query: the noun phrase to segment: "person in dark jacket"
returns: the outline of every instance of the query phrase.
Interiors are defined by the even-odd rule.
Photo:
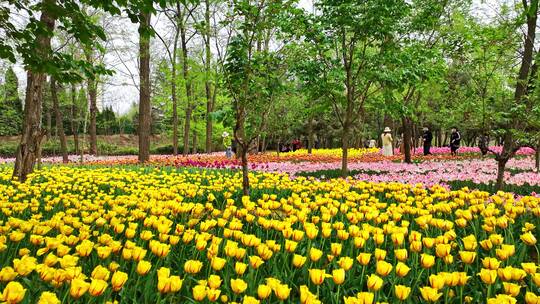
[[[431,131],[426,127],[424,127],[423,130],[422,141],[423,139],[423,151],[424,155],[431,155],[430,149],[431,147],[433,136]]]
[[[488,153],[489,145],[489,136],[485,133],[484,133],[479,137],[478,144],[478,145],[483,157]]]
[[[458,127],[453,127],[450,139],[450,144],[451,154],[452,156],[456,156],[457,154],[457,150],[459,149],[460,145],[461,136],[457,128]]]

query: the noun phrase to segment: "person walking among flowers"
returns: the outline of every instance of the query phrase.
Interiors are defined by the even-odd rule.
[[[228,132],[224,131],[222,135],[223,139],[223,144],[226,150],[226,156],[227,158],[231,158],[232,156],[232,140]]]
[[[382,135],[381,136],[383,147],[383,155],[386,156],[392,156],[393,154],[393,150],[392,145],[393,141],[391,133],[391,129],[388,127],[387,126],[384,130]]]

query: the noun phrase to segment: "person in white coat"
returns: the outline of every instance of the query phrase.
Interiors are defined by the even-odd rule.
[[[390,128],[388,127],[387,126],[384,130],[382,135],[381,136],[383,147],[383,155],[386,156],[392,156],[393,154],[393,149],[392,145],[393,141]]]

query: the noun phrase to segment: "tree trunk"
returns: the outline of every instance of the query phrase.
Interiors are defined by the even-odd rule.
[[[314,118],[310,117],[308,119],[308,154],[312,154],[313,147],[314,143],[313,124],[313,119]]]
[[[192,145],[193,143],[192,152],[193,154],[197,154],[198,139],[196,129],[195,127],[193,130],[193,140]]]
[[[505,169],[508,159],[504,158],[498,160],[498,167],[496,185],[496,190],[499,191],[503,189],[504,183],[504,175]]]
[[[342,157],[341,176],[344,178],[348,176],[348,154],[350,131],[350,126],[348,122],[349,121],[346,121],[343,127],[343,132],[341,142],[342,153]]]
[[[407,163],[412,163],[411,152],[411,131],[409,118],[403,116],[402,121],[403,134],[403,138],[404,152],[403,150],[404,156],[404,162]]]
[[[27,83],[24,112],[24,118],[21,139],[16,153],[16,157],[13,174],[13,178],[15,178],[22,182],[26,181],[27,175],[32,172],[35,164],[36,158],[41,146],[41,140],[44,135],[41,125],[41,120],[43,96],[43,86],[46,77],[44,73],[39,73],[27,70]],[[47,9],[55,5],[55,0],[43,0],[44,7],[40,17],[41,24],[44,24],[45,28],[52,33],[55,25],[55,15],[50,13]],[[35,44],[36,52],[42,55],[44,59],[49,56],[51,37],[41,30],[37,34]]]
[[[530,77],[530,71],[534,54],[534,44],[536,31],[538,8],[538,0],[531,0],[529,4],[526,8],[526,16],[527,32],[524,38],[524,45],[522,53],[522,59],[517,79],[514,97],[514,106],[518,106],[523,102],[524,98],[527,94],[527,87]],[[517,127],[522,123],[520,117],[512,117],[511,125],[507,127],[504,136],[503,150],[500,155],[497,155],[498,169],[496,189],[501,191],[504,181],[504,170],[507,162],[515,153],[519,145],[515,142],[512,130]],[[526,4],[526,0],[522,1]]]
[[[98,111],[97,106],[97,85],[95,79],[88,79],[88,89],[90,118],[89,132],[90,138],[90,149],[89,153],[92,155],[97,155],[97,129],[96,125],[97,111]]]
[[[215,91],[215,86],[212,85],[210,70],[211,72],[211,58],[210,37],[211,33],[210,24],[210,0],[205,0],[205,36],[204,40],[205,44],[205,87],[207,103],[206,104],[206,142],[205,147],[206,153],[212,153],[212,145],[213,127],[211,115],[213,111],[214,106],[215,96],[212,92],[212,87]]]
[[[51,105],[48,103],[44,103],[44,104],[46,111],[45,115],[46,125],[46,130],[45,137],[46,141],[49,141],[51,139],[52,135],[52,112]],[[45,87],[46,85],[46,81],[44,85]]]
[[[71,109],[70,114],[71,112],[71,129],[73,136],[74,142],[74,146],[75,154],[79,154],[79,148],[78,127],[78,114],[76,102],[76,90],[75,85],[71,85],[71,99],[72,97]]]
[[[186,156],[189,152],[189,135],[191,119],[192,111],[192,88],[191,81],[189,78],[189,71],[188,54],[187,47],[186,26],[183,15],[178,25],[180,28],[180,36],[182,51],[182,56],[183,76],[185,84],[186,96],[187,101],[185,113],[184,135],[183,144],[184,142],[183,153]]]
[[[536,169],[536,173],[539,173],[540,171],[540,142],[539,140],[536,144],[536,148],[534,151],[534,165]]]
[[[139,34],[139,45],[140,79],[140,90],[139,113],[139,150],[138,159],[141,163],[149,161],[150,153],[151,112],[150,95],[150,37],[145,34]],[[139,26],[139,33],[144,33],[148,27],[149,29],[151,16],[148,12],[141,14],[141,22]]]
[[[173,155],[178,155],[178,106],[176,90],[177,74],[177,61],[178,39],[180,31],[178,26],[176,30],[174,38],[173,47],[173,51],[171,61],[171,96],[172,104],[173,134]]]
[[[250,192],[249,171],[248,164],[248,160],[247,156],[249,147],[242,145],[240,149],[241,151],[242,176],[242,181],[243,195],[245,196],[249,196]]]
[[[56,126],[56,131],[60,141],[61,146],[61,150],[63,163],[68,163],[69,161],[67,147],[67,143],[65,134],[63,126],[63,116],[59,108],[59,103],[58,99],[57,92],[56,80],[52,77],[51,78],[50,86],[51,90],[51,94],[53,105],[53,110],[55,114]]]

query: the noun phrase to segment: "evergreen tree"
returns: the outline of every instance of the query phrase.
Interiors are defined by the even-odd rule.
[[[20,134],[23,115],[23,108],[21,100],[18,93],[18,80],[16,74],[10,66],[5,73],[5,82],[0,89],[0,136],[11,136]]]

